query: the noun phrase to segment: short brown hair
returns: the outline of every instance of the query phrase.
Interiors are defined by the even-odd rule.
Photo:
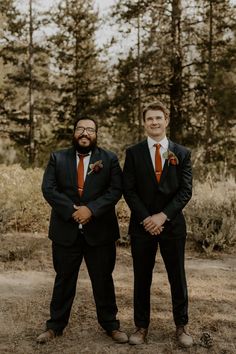
[[[144,106],[143,111],[143,121],[145,121],[145,116],[148,110],[159,110],[163,112],[165,116],[166,119],[169,119],[169,111],[165,105],[160,101],[154,101]]]

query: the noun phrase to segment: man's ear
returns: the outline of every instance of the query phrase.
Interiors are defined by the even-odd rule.
[[[165,118],[167,125],[165,126],[168,126],[170,122],[170,120],[169,116],[167,117],[165,117]]]

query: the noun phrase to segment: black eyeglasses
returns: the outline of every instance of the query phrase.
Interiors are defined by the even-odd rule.
[[[88,127],[76,127],[75,130],[77,133],[82,134],[84,133],[85,130],[87,133],[87,134],[92,135],[96,133],[96,129]]]

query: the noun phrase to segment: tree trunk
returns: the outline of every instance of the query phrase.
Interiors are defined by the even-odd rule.
[[[209,3],[209,33],[208,54],[208,62],[207,83],[207,108],[206,135],[206,142],[209,142],[211,138],[211,113],[212,115],[211,108],[211,90],[212,82],[211,84],[212,76],[212,55],[213,35],[213,7],[212,0],[210,0]]]
[[[182,98],[183,94],[182,87],[182,59],[181,36],[181,0],[172,0],[172,21],[171,25],[172,47],[171,70],[172,74],[170,84],[170,138],[180,143],[182,142],[182,130],[183,126],[182,107]]]
[[[142,106],[141,99],[141,72],[140,53],[140,12],[139,10],[138,17],[138,23],[137,42],[137,54],[138,78],[138,140],[140,141],[142,138],[143,131],[142,126],[142,109],[141,104]]]
[[[80,102],[79,97],[79,84],[78,80],[79,76],[78,73],[79,63],[78,65],[79,57],[79,49],[78,44],[79,40],[78,39],[78,34],[76,30],[76,38],[75,55],[75,119],[77,119],[78,118],[80,113],[79,106]]]
[[[33,79],[32,75],[33,67],[33,28],[32,7],[32,0],[29,0],[29,43],[28,50],[29,58],[28,56],[29,64],[29,161],[30,165],[35,163],[36,151],[35,132],[34,111],[34,107],[33,86]]]

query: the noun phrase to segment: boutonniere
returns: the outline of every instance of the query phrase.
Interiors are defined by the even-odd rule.
[[[165,152],[164,152],[162,156],[164,156],[162,157],[168,160],[168,167],[169,165],[169,164],[174,165],[178,165],[179,163],[179,161],[177,157],[172,151],[168,150]]]
[[[89,165],[90,170],[88,174],[88,175],[92,173],[92,172],[97,173],[103,168],[103,165],[102,160],[99,160],[95,162],[94,163]]]

